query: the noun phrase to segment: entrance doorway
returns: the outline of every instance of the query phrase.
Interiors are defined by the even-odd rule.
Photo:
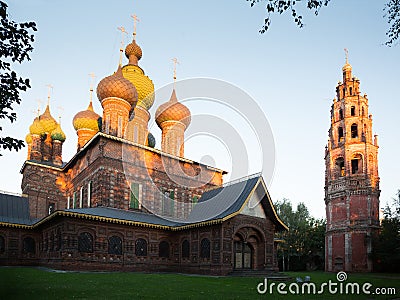
[[[237,269],[252,269],[253,261],[253,250],[249,244],[242,241],[235,241],[234,244],[235,253],[234,268]]]

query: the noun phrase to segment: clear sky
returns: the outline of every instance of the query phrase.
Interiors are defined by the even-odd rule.
[[[318,18],[308,11],[302,11],[306,27],[298,29],[288,14],[273,17],[271,30],[262,36],[258,32],[264,19],[263,2],[252,8],[245,0],[225,1],[67,1],[21,0],[9,2],[9,16],[16,21],[36,21],[38,29],[31,61],[15,67],[20,75],[31,79],[32,88],[22,95],[22,104],[16,108],[19,120],[11,126],[2,123],[4,133],[24,139],[38,106],[37,99],[43,99],[42,110],[46,102],[47,91],[46,84],[54,85],[51,106],[53,117],[62,116],[62,127],[67,136],[62,159],[69,160],[76,151],[77,138],[72,125],[72,118],[79,111],[87,108],[89,97],[89,73],[94,72],[98,80],[111,74],[117,67],[121,34],[116,28],[123,25],[131,34],[133,26],[131,13],[139,16],[137,41],[143,51],[143,57],[139,64],[154,83],[156,90],[172,82],[172,58],[177,57],[180,62],[177,72],[180,80],[200,77],[213,78],[228,82],[249,94],[271,125],[274,138],[271,148],[276,147],[274,152],[275,170],[269,188],[273,201],[288,197],[293,203],[304,202],[314,216],[324,217],[324,148],[327,142],[330,119],[330,108],[345,60],[344,48],[349,49],[349,61],[353,67],[353,74],[361,80],[361,93],[368,93],[369,110],[373,115],[373,131],[379,135],[379,171],[381,179],[381,206],[391,199],[399,188],[400,159],[398,153],[400,146],[398,118],[400,108],[398,90],[400,83],[400,46],[389,48],[383,45],[387,28],[382,1],[346,1],[332,0],[328,7],[321,10]],[[226,154],[226,144],[206,140],[208,136],[204,135],[187,143],[186,157],[211,163],[220,168],[230,170],[232,165],[248,164],[248,174],[260,169],[258,148],[248,147],[246,162]],[[21,175],[19,171],[26,157],[26,148],[19,152],[5,152],[1,160],[1,190],[20,192]],[[244,121],[222,107],[187,102],[193,115],[210,114],[233,124],[242,142],[247,143],[246,126],[255,120]],[[95,110],[101,115],[101,106],[95,97]],[[158,104],[167,100],[158,98],[152,110],[153,115]],[[153,126],[154,132],[159,146],[159,131]]]

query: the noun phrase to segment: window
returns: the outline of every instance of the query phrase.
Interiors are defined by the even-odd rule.
[[[83,206],[83,198],[84,194],[83,191],[83,187],[80,188],[80,192],[79,207],[82,208]]]
[[[184,240],[182,243],[182,258],[189,258],[190,254],[190,244],[188,240]]]
[[[55,210],[55,203],[49,203],[48,208],[48,213],[49,215],[53,213]]]
[[[358,132],[357,123],[356,125],[355,123],[351,125],[351,138],[357,138],[358,136]]]
[[[343,129],[344,128],[340,127],[338,129],[338,141],[339,143],[343,141],[344,135]]]
[[[92,186],[92,182],[91,180],[88,184],[88,191],[87,202],[87,206],[90,207],[91,207],[91,202]]]
[[[343,118],[343,110],[341,109],[339,109],[339,120],[342,120]]]
[[[147,256],[147,244],[146,240],[140,238],[136,240],[135,245],[135,255],[138,256]]]
[[[346,91],[345,87],[344,89],[343,87],[343,97],[345,97]]]
[[[5,240],[3,236],[0,236],[0,253],[4,253],[5,251]]]
[[[353,174],[357,174],[358,172],[358,159],[353,159],[352,161],[351,159],[352,173]]]
[[[110,116],[109,113],[106,117],[105,129],[105,133],[108,134],[110,133]]]
[[[78,251],[80,252],[89,253],[93,252],[93,237],[90,233],[86,232],[82,232],[78,237]]]
[[[206,238],[205,238],[201,240],[201,243],[200,248],[201,246],[200,253],[200,257],[203,258],[210,258],[210,240]]]
[[[352,106],[351,109],[351,116],[355,116],[355,106]]]
[[[133,141],[136,143],[138,143],[138,126],[134,126]]]
[[[118,137],[122,137],[122,134],[123,120],[122,116],[118,116],[118,130],[117,135]]]
[[[356,154],[351,161],[351,164],[352,174],[359,174],[362,169],[362,156],[360,154]]]
[[[129,208],[135,209],[139,209],[140,207],[140,184],[136,183],[131,183],[131,184],[130,203]]]
[[[352,87],[349,88],[350,95],[352,95],[353,94]]]
[[[77,202],[76,204],[77,198],[76,192],[75,191],[73,194],[73,208],[75,209],[77,205],[76,206]]]
[[[68,196],[67,199],[67,209],[70,209],[70,196]]]
[[[169,191],[164,191],[164,194],[162,204],[162,211],[164,215],[172,216],[174,211],[174,205],[175,193],[173,190]]]
[[[120,237],[116,236],[111,236],[108,240],[108,254],[122,255],[122,240]]]
[[[341,157],[337,159],[335,164],[336,164],[337,171],[340,177],[341,175],[341,177],[345,176],[345,168],[344,159]]]
[[[31,237],[27,237],[23,239],[23,251],[24,253],[28,253],[35,254],[35,252],[36,248],[34,239]]]
[[[161,241],[163,242],[160,242],[159,247],[159,257],[168,258],[169,258],[170,252],[169,254],[170,250],[169,247],[169,243],[165,241]]]
[[[362,116],[365,116],[365,110],[363,106],[362,109]]]

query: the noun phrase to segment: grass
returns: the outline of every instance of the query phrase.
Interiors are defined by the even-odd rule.
[[[210,299],[351,299],[395,299],[396,296],[354,295],[330,295],[326,293],[317,296],[311,295],[279,295],[275,289],[273,295],[268,294],[258,295],[256,287],[264,278],[220,277],[194,276],[177,274],[118,273],[57,273],[35,268],[16,268],[2,267],[0,271],[0,299],[69,299],[73,298],[84,299]],[[397,287],[397,298],[399,296],[400,274],[348,274],[347,282],[371,282],[374,287]],[[307,275],[311,276],[311,281],[318,284],[331,280],[336,282],[336,274],[318,272],[307,273],[286,273],[293,277],[303,277]],[[293,280],[285,283],[290,284]]]

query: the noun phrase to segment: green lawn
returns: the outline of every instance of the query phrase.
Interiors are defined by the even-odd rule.
[[[227,299],[393,299],[400,298],[400,274],[348,274],[347,282],[372,283],[373,287],[397,287],[397,295],[376,297],[375,295],[330,295],[326,293],[317,296],[311,295],[279,295],[275,289],[273,295],[268,294],[258,295],[256,287],[264,278],[218,277],[194,276],[175,274],[116,273],[55,273],[33,268],[14,268],[2,267],[0,271],[0,299],[69,299],[73,298],[88,299]],[[336,274],[317,272],[309,273],[287,273],[293,277],[303,277],[307,275],[311,276],[311,281],[318,284],[331,280],[336,282]],[[289,285],[294,280],[284,282]]]

